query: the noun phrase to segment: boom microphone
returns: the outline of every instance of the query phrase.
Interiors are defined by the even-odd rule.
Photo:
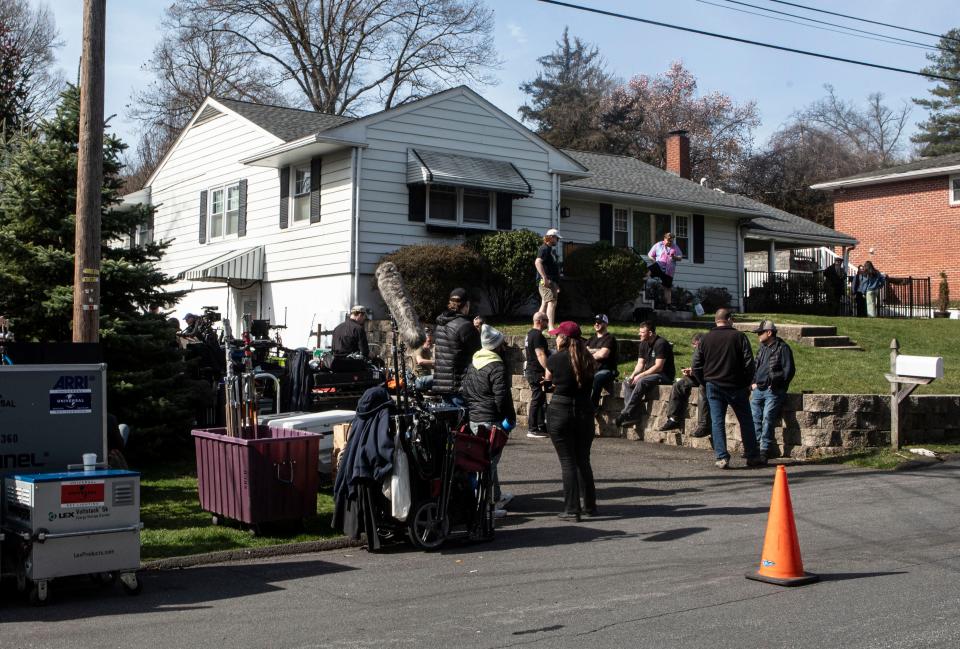
[[[412,350],[419,349],[424,343],[426,338],[415,310],[412,301],[407,293],[399,271],[393,262],[383,262],[376,268],[375,275],[380,293],[390,312],[397,324],[399,332],[402,337],[407,348]]]

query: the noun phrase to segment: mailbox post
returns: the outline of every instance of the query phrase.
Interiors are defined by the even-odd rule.
[[[891,447],[896,450],[901,447],[901,426],[902,402],[920,385],[925,385],[943,376],[943,364],[942,357],[928,357],[899,355],[899,342],[894,337],[890,344],[890,373],[884,375],[890,384],[891,405]]]

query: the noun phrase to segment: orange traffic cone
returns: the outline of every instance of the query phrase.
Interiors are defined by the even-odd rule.
[[[755,573],[747,573],[746,578],[786,586],[794,586],[807,584],[820,580],[817,575],[804,572],[785,469],[784,465],[777,465],[765,539],[759,570]]]

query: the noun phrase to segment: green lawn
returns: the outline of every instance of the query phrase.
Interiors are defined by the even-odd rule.
[[[211,514],[200,509],[197,487],[195,463],[191,460],[167,467],[149,467],[142,470],[141,497],[141,519],[144,525],[141,537],[142,560],[147,560],[225,550],[255,547],[328,538],[339,536],[329,525],[333,508],[333,502],[330,489],[321,490],[318,499],[317,516],[308,519],[302,531],[284,536],[256,536],[245,530],[225,525],[213,526]]]
[[[944,378],[917,390],[919,394],[960,394],[960,321],[941,319],[878,319],[776,314],[747,314],[736,315],[735,321],[757,321],[768,317],[778,323],[795,323],[836,326],[838,335],[846,335],[863,347],[863,352],[822,349],[791,342],[797,366],[797,373],[790,392],[810,391],[815,393],[888,394],[889,386],[883,376],[889,369],[889,346],[892,338],[898,338],[902,354],[944,357]],[[690,342],[695,329],[661,326],[657,332],[674,344],[677,370],[690,365]],[[633,323],[613,323],[610,328],[619,338],[637,338],[637,325]],[[530,327],[524,323],[510,322],[502,326],[509,333],[522,334]],[[635,364],[631,361],[620,365],[621,375],[631,372]],[[585,334],[592,330],[592,325],[581,323]],[[755,337],[751,336],[752,342],[756,345]]]

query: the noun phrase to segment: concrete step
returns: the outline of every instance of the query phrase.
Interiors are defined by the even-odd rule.
[[[782,339],[790,341],[800,341],[805,338],[836,335],[838,329],[834,326],[798,324],[781,324],[777,323],[778,335]],[[738,322],[733,325],[737,330],[748,332],[753,332],[759,326],[759,322]]]
[[[862,351],[863,349],[853,341],[850,340],[848,336],[816,336],[801,338],[799,342],[805,345],[823,349],[854,350]]]

